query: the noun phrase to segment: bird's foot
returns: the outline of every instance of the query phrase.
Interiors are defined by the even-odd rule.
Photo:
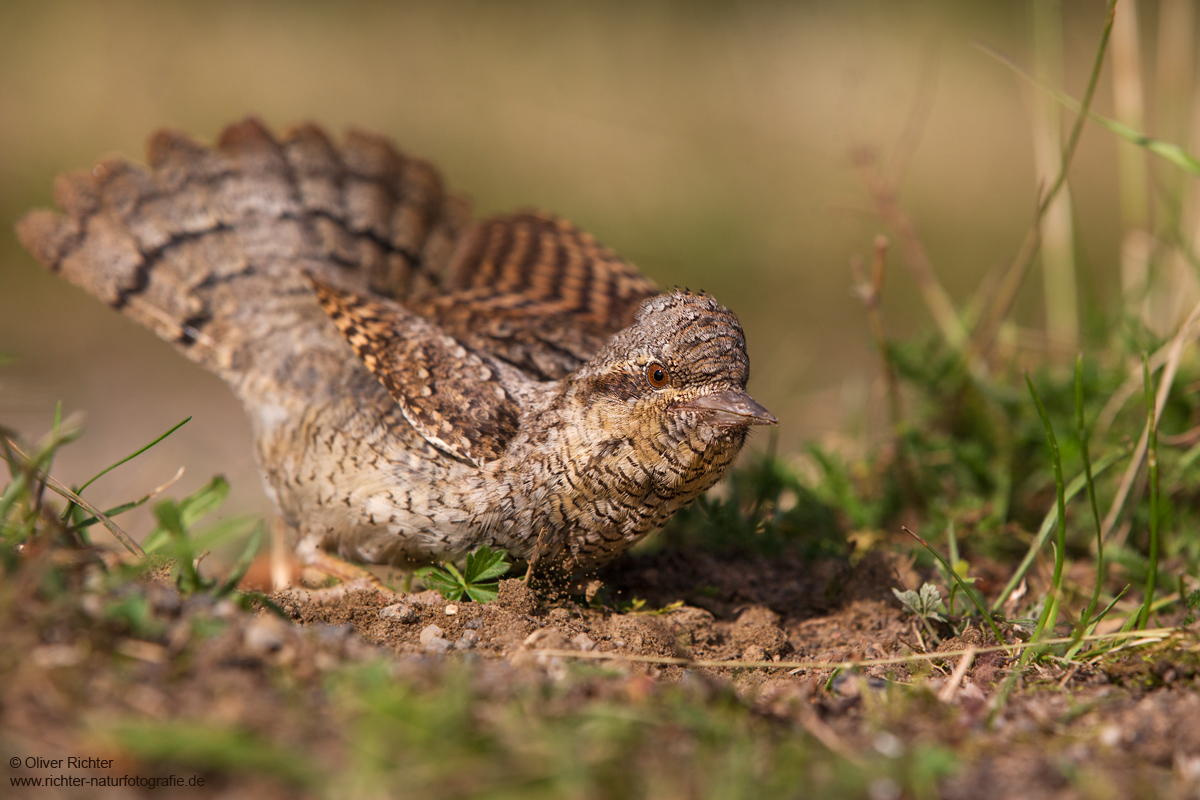
[[[399,597],[403,593],[398,593],[389,588],[374,574],[362,567],[344,560],[323,550],[307,553],[303,558],[303,581],[308,584],[327,584],[330,579],[337,581],[335,585],[324,585],[314,589],[303,586],[291,586],[280,590],[280,594],[320,605],[336,603],[350,594],[361,592],[375,592],[388,599]]]

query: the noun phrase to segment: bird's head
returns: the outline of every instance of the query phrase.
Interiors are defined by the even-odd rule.
[[[735,315],[706,294],[679,291],[646,299],[632,324],[617,334],[575,376],[576,401],[586,403],[588,424],[600,440],[626,443],[639,451],[641,459],[665,459],[667,467],[685,481],[708,463],[719,472],[709,483],[716,481],[740,448],[751,425],[776,423],[776,418],[746,394],[749,367],[744,334]]]

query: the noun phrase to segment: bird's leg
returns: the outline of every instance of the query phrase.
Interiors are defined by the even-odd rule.
[[[297,565],[294,553],[288,542],[288,527],[282,518],[277,516],[273,521],[271,531],[271,548],[269,556],[269,571],[272,591],[281,591],[291,586],[296,572]]]
[[[286,586],[276,587],[278,591],[297,596],[318,604],[335,602],[351,592],[373,591],[386,598],[394,597],[397,593],[388,588],[378,577],[361,566],[348,562],[321,548],[299,548],[293,554],[306,573],[312,571],[321,576],[338,580],[337,585],[314,589],[292,585],[286,566],[280,570]],[[274,557],[272,573],[276,578]]]
[[[378,577],[363,567],[340,558],[324,550],[317,550],[305,559],[304,566],[319,573],[332,578],[343,584],[366,584],[385,592],[390,592]]]

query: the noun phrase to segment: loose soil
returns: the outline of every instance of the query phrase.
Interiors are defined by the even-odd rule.
[[[160,577],[113,583],[92,552],[28,548],[0,586],[0,739],[5,797],[161,797],[165,788],[10,789],[11,777],[187,773],[205,778],[205,788],[167,787],[168,796],[311,797],[313,783],[268,754],[304,752],[314,772],[337,772],[353,762],[346,716],[330,695],[325,677],[347,667],[384,660],[397,678],[420,687],[467,679],[480,716],[512,699],[518,687],[574,687],[555,701],[558,715],[602,700],[636,706],[682,688],[733,702],[776,737],[802,736],[843,764],[865,765],[932,752],[947,753],[954,766],[938,774],[923,796],[955,798],[1200,797],[1200,708],[1194,645],[1131,651],[1085,666],[1030,668],[993,726],[986,719],[1011,663],[996,652],[977,656],[960,681],[950,682],[956,658],[911,671],[907,665],[874,666],[855,671],[771,668],[763,663],[886,658],[936,646],[892,596],[891,586],[919,586],[920,577],[898,559],[874,551],[857,560],[737,557],[671,550],[627,557],[587,584],[557,587],[504,580],[494,603],[449,602],[433,592],[383,594],[369,589],[293,590],[271,596],[285,616],[198,594],[184,598]],[[195,743],[195,728],[234,727],[265,753],[254,768]],[[62,758],[73,754],[113,759],[108,770],[12,768],[10,758]],[[722,662],[705,667],[623,659],[601,662],[574,659],[564,652]],[[160,727],[175,720],[192,726],[174,746]],[[911,796],[886,782],[870,784],[869,797]],[[150,742],[138,739],[139,725],[159,725]],[[436,796],[478,793],[439,785]],[[571,597],[580,586],[593,600]]]

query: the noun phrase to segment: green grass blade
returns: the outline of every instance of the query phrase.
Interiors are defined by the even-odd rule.
[[[947,541],[950,564],[955,565],[959,562],[960,558],[956,533],[956,527],[952,519],[947,526]]]
[[[259,550],[264,536],[264,529],[261,519],[248,539],[245,547],[226,580],[217,592],[218,597],[226,596],[234,590],[246,574]]]
[[[1063,150],[1058,174],[1053,184],[1040,197],[1034,222],[1027,234],[1016,256],[1001,281],[987,310],[975,328],[969,353],[973,358],[986,353],[990,348],[1002,321],[1009,313],[1030,266],[1042,244],[1041,225],[1047,211],[1066,182],[1087,116],[1081,113],[1076,120]],[[1117,0],[1109,0],[1105,23],[1081,105],[1084,110],[1090,109],[1100,75],[1114,21]]]
[[[86,488],[105,474],[135,458],[153,447],[157,444],[165,439],[191,420],[193,416],[189,416],[149,443],[125,457],[119,460],[95,475],[81,486],[75,493],[81,494]]]
[[[211,549],[216,545],[224,541],[235,537],[261,523],[260,519],[252,515],[245,515],[219,521],[197,533],[192,538],[192,547],[197,553]]]
[[[1149,561],[1144,600],[1138,622],[1138,628],[1145,628],[1149,620],[1156,584],[1159,550],[1159,483],[1155,393],[1150,374],[1147,355],[1143,352],[1142,356],[1144,389],[1147,407],[1147,423],[1149,435],[1149,441],[1147,453],[1147,463],[1150,498],[1150,520]]]
[[[148,495],[136,501],[127,502],[104,511],[105,515],[109,517],[114,517],[145,504],[153,495]],[[75,524],[73,527],[82,530],[95,524],[100,521],[96,516],[91,516]]]
[[[225,500],[229,490],[229,484],[223,476],[217,474],[211,481],[180,501],[168,500],[154,507],[160,525],[144,540],[146,549],[152,552],[165,546],[175,537],[185,537],[193,553],[200,552],[226,537],[245,528],[254,517],[240,517],[221,522],[193,536],[190,531],[203,516],[219,508]],[[164,524],[163,519],[169,520],[170,525]]]
[[[1069,648],[1064,657],[1067,660],[1072,660],[1082,646],[1083,642],[1083,637],[1093,635],[1099,624],[1123,597],[1128,591],[1130,586],[1126,585],[1102,611],[1092,621],[1085,632],[1081,633],[1077,631],[1075,635],[1075,640]]]
[[[961,560],[958,545],[954,520],[950,520],[947,526],[947,531],[948,561],[957,574],[957,568]],[[951,584],[949,595],[946,604],[949,613],[956,614],[956,597],[958,588],[958,584]]]
[[[130,501],[119,505],[105,511],[105,515],[111,518],[143,505],[158,495],[173,483],[175,479],[159,487],[135,501]],[[90,517],[75,523],[73,527],[82,530],[98,522],[97,517]],[[182,474],[181,469],[176,477]],[[64,514],[64,521],[67,515]]]
[[[60,483],[50,475],[33,469],[33,464],[10,439],[5,439],[5,454],[11,466],[20,461],[22,471],[27,475],[26,484],[36,479],[64,498],[83,508],[97,517],[107,530],[134,555],[142,559],[146,554],[142,548],[106,515]]]
[[[159,526],[169,534],[179,538],[186,538],[186,531],[183,524],[178,503],[172,500],[167,500],[155,505],[154,514]]]
[[[993,611],[999,609],[1020,583],[1031,567],[1038,553],[1045,544],[1058,519],[1058,510],[1056,505],[1046,514],[1035,538],[1022,561],[1004,588],[992,604]],[[1100,476],[1111,466],[1128,453],[1124,449],[1107,455],[1094,465],[1093,478]],[[1086,485],[1086,474],[1080,474],[1066,487],[1065,500],[1069,503]]]
[[[174,574],[179,591],[186,595],[208,588],[209,583],[203,579],[197,568],[196,555],[183,520],[181,504],[170,499],[157,504],[154,508],[154,513],[164,537],[163,546],[175,560]],[[147,541],[154,539],[153,534]]]
[[[62,420],[62,402],[60,401],[56,404],[50,437],[51,443],[47,449],[44,460],[39,459],[38,464],[39,468],[48,475],[51,470],[54,457],[62,443],[60,436]],[[44,480],[40,480],[34,493],[33,506],[34,514],[40,514],[46,485]]]
[[[1179,146],[1148,136],[1117,121],[1094,112],[1089,106],[1081,119],[1085,117],[1090,119],[1124,140],[1144,149],[1192,175],[1200,175],[1200,160],[1190,154]],[[1007,66],[1023,78],[1051,96],[1062,105],[1077,114],[1084,110],[1084,105],[1069,95],[1044,83],[1026,71],[1009,57],[985,46],[976,44],[981,50]]]
[[[29,471],[38,472],[47,472],[55,454],[60,447],[73,441],[82,435],[82,429],[78,427],[62,428],[61,403],[57,405],[51,431],[42,438],[37,444],[32,457],[22,455]],[[37,479],[36,474],[30,477]]]
[[[1032,637],[1034,641],[1039,640],[1047,628],[1053,629],[1057,619],[1058,602],[1060,597],[1065,550],[1065,483],[1063,477],[1060,450],[1048,414],[1032,380],[1026,370],[1025,379],[1039,415],[1043,422],[1050,447],[1055,477],[1057,509],[1057,540],[1055,550],[1055,563],[1049,597]],[[1030,648],[1022,654],[1021,663],[1026,664],[1036,648]]]
[[[1093,625],[1097,625],[1101,621],[1112,611],[1115,606],[1125,595],[1131,586],[1126,585],[1103,610],[1096,618]]]
[[[0,496],[0,525],[6,524],[9,515],[18,498],[23,494],[27,484],[25,475],[18,473],[8,485]]]
[[[1077,433],[1079,438],[1084,471],[1092,515],[1095,527],[1097,547],[1096,562],[1096,583],[1092,597],[1079,622],[1076,634],[1082,636],[1087,627],[1098,602],[1105,574],[1102,527],[1102,522],[1097,501],[1088,444],[1088,437],[1085,422],[1083,396],[1083,359],[1081,353],[1077,358],[1075,370],[1074,393]]]
[[[199,519],[220,507],[227,497],[230,487],[223,475],[215,475],[210,482],[179,502],[181,521],[184,530],[189,530]]]

